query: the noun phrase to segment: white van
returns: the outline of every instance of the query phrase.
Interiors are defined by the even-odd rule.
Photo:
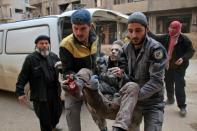
[[[59,44],[62,39],[63,38],[68,35],[72,32],[70,20],[70,16],[75,11],[69,11],[59,15],[53,16],[49,16],[35,19],[3,24],[0,25],[0,89],[13,92],[15,91],[15,86],[18,75],[22,67],[23,62],[26,56],[34,51],[35,46],[34,41],[39,35],[46,35],[50,36],[51,40],[51,49],[54,53],[59,54]],[[90,9],[86,9],[92,14],[92,19],[96,25],[96,28],[101,25],[105,27],[108,24],[116,22],[116,27],[112,27],[117,29],[117,33],[116,33],[114,38],[117,39],[121,37],[121,35],[125,30],[127,20],[127,16],[120,13],[103,9]],[[112,36],[109,34],[109,39]]]

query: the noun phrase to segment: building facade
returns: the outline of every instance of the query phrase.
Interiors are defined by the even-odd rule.
[[[167,32],[167,28],[169,24],[172,20],[180,20],[183,24],[183,28],[182,32],[184,33],[197,32],[197,0],[148,0],[114,0],[114,1],[112,9],[115,10],[119,11],[126,14],[130,14],[135,11],[139,11],[143,12],[147,15],[149,23],[149,28],[155,33],[165,33]]]
[[[166,33],[169,23],[173,20],[180,20],[183,24],[183,28],[182,32],[184,33],[197,32],[197,0],[138,0],[0,0],[0,23],[2,23],[19,20],[39,17],[43,16],[60,14],[65,11],[81,8],[86,7],[84,8],[89,8],[94,7],[101,8],[118,11],[128,15],[135,11],[140,11],[145,13],[148,17],[149,25],[150,30],[154,33]],[[100,32],[102,32],[102,37],[101,41],[104,43],[112,43],[116,39],[117,29],[113,27],[115,23],[110,23],[106,24],[100,23],[100,28],[96,29]],[[122,31],[123,29],[126,27],[122,27]]]
[[[89,8],[96,7],[108,9],[112,9],[113,1],[105,0],[30,0],[30,5],[36,7],[36,10],[32,10],[33,17],[38,17],[43,16],[56,14],[60,14],[65,11],[82,8]],[[100,37],[100,42],[103,44],[108,44],[113,43],[113,41],[117,39],[117,28],[113,28],[116,27],[116,23],[113,23],[109,21],[108,23],[101,23],[103,22],[96,23],[97,25],[97,32]],[[120,27],[121,31],[122,30],[126,27]]]
[[[100,7],[98,8],[112,9],[113,1],[105,0],[29,0],[30,5],[36,7],[37,12],[36,12],[39,17],[39,15],[41,16],[57,14],[59,14],[65,11],[76,9],[83,8],[83,7],[87,8]],[[110,6],[111,8],[107,7]],[[34,11],[33,13],[35,13]]]
[[[197,32],[197,0],[173,0],[175,1],[169,0],[30,0],[30,4],[33,6],[37,7],[37,10],[33,12],[33,16],[40,16],[52,14],[59,14],[67,10],[69,10],[86,7],[87,8],[96,7],[101,8],[110,9],[121,12],[128,15],[135,11],[139,11],[143,12],[147,15],[149,23],[149,28],[155,33],[165,33],[167,32],[167,28],[169,24],[172,20],[180,20],[183,24],[183,28],[182,32],[187,33],[193,32]]]
[[[27,19],[31,17],[29,12],[33,9],[35,9],[34,7],[29,5],[29,0],[0,0],[0,24],[3,23],[11,22],[20,20]]]

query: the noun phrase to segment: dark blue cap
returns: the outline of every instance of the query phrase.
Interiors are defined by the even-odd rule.
[[[74,24],[90,24],[91,22],[91,16],[89,12],[90,11],[88,11],[84,9],[82,9],[75,11],[71,16],[71,23]]]

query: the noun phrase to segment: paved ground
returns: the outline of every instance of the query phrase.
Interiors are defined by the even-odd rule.
[[[197,113],[196,108],[197,110],[197,86],[196,88],[197,82],[197,60],[192,60],[190,66],[187,71],[186,77],[187,85],[186,90],[187,94],[188,112],[187,116],[185,118],[181,118],[178,113],[178,109],[175,104],[170,106],[166,106],[165,111],[165,119],[163,129],[163,131],[197,131]],[[35,116],[33,111],[26,106],[25,105],[21,105],[17,102],[16,97],[13,93],[9,93],[1,91],[0,92],[0,131],[39,131],[39,124],[37,119]],[[83,105],[81,116],[82,120],[82,131],[99,131],[98,129],[92,120],[89,114],[84,106]],[[60,125],[63,129],[62,131],[68,131],[66,124],[65,118],[65,114],[63,111],[63,114],[61,118]],[[113,121],[108,121],[109,130],[110,128],[111,130],[111,126],[113,122]],[[143,125],[140,130],[143,131]]]

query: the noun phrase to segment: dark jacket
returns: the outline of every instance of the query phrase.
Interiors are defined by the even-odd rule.
[[[49,88],[55,90],[53,91],[57,91],[57,94],[60,96],[61,91],[60,84],[58,80],[58,72],[54,67],[55,63],[60,60],[59,59],[57,55],[51,52],[49,54],[47,57],[48,58],[45,58],[37,52],[33,52],[33,53],[27,56],[23,64],[23,66],[18,78],[16,85],[16,92],[18,96],[24,95],[24,88],[28,81],[30,85],[30,89],[31,93],[30,96],[30,100],[35,101],[47,101],[47,89]],[[53,75],[49,75],[51,74],[48,72],[52,72]],[[48,63],[48,65],[44,64],[44,62]]]
[[[129,81],[132,81],[137,83],[140,87],[139,98],[140,102],[142,102],[148,104],[156,102],[162,102],[163,100],[164,92],[164,75],[165,67],[167,60],[167,54],[165,48],[158,42],[151,38],[147,36],[145,39],[141,49],[137,57],[136,58],[135,51],[135,50],[131,43],[128,44],[124,46],[124,52],[127,58],[128,62],[128,72],[129,72],[127,76],[125,76],[125,79],[129,79]]]
[[[192,45],[192,43],[188,38],[188,37],[183,34],[180,34],[179,38],[178,39],[177,43],[174,48],[172,55],[172,59],[171,59],[169,64],[169,68],[174,69],[172,68],[181,69],[185,70],[188,66],[189,64],[189,60],[193,55],[195,51]],[[169,34],[159,35],[155,35],[151,33],[149,35],[158,41],[163,44],[167,51],[168,51],[169,46],[170,38]],[[183,58],[183,64],[179,65],[179,66],[174,63],[180,58]]]
[[[112,95],[119,92],[119,91],[123,85],[124,84],[125,84],[122,79],[115,77],[117,76],[112,75],[112,73],[108,70],[106,71],[104,71],[100,73],[99,77],[100,85],[101,85],[100,87],[100,91],[104,94],[112,94]],[[108,58],[106,64],[107,62],[106,69],[108,69],[114,67],[118,67],[124,71],[125,73],[127,69],[127,62],[125,56],[122,55],[117,61],[111,61],[110,58]]]
[[[60,45],[60,53],[59,51],[61,62],[62,60],[63,71],[63,75],[70,74],[70,73],[74,74],[78,72],[81,68],[87,68],[91,70],[95,68],[95,64],[97,49],[96,35],[93,33],[91,33],[89,37],[89,46],[85,46],[76,39],[73,34],[70,35],[63,39]]]

